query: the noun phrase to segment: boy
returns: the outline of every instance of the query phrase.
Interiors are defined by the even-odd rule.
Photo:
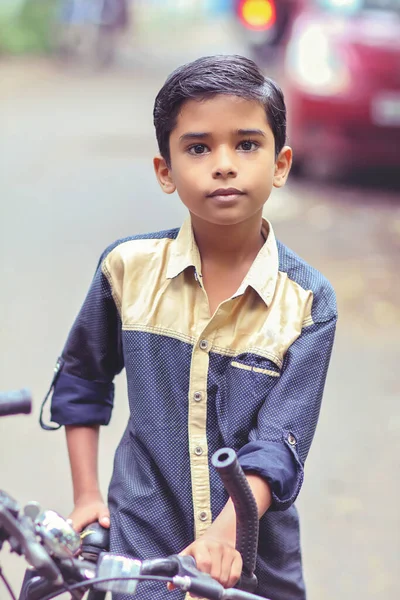
[[[75,507],[71,516],[76,530],[97,519],[107,528],[110,514],[102,499],[97,480],[98,427],[109,423],[113,402],[113,377],[125,367],[131,416],[116,453],[108,500],[111,517],[111,551],[140,558],[169,555],[181,551],[194,557],[200,569],[209,573],[227,587],[234,585],[241,572],[241,558],[235,549],[235,520],[233,507],[209,461],[214,451],[226,445],[235,449],[255,496],[261,521],[257,568],[258,594],[278,600],[304,600],[298,520],[294,503],[303,481],[303,467],[316,427],[337,319],[334,293],[328,281],[275,239],[271,225],[262,218],[262,209],[272,190],[285,184],[292,161],[292,151],[286,144],[286,112],[282,92],[251,60],[237,56],[204,57],[177,69],[168,79],[155,100],[154,120],[160,155],[153,160],[157,180],[168,195],[176,190],[191,216],[180,229],[132,237],[115,243],[102,254],[90,291],[72,329],[62,355],[52,401],[52,420],[65,426],[73,480]],[[140,599],[183,598],[181,591],[160,590],[159,583],[139,585]]]

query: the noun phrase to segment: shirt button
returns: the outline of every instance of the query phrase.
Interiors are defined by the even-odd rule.
[[[194,401],[199,402],[202,400],[202,393],[198,391],[194,393],[193,397]]]
[[[197,456],[201,456],[203,453],[203,449],[199,446],[197,446],[194,450],[195,455]]]
[[[203,511],[199,513],[199,519],[202,521],[206,521],[208,517],[208,515],[206,511]]]
[[[207,340],[203,339],[204,340],[201,340],[199,345],[202,350],[207,350],[209,344],[208,344]]]
[[[293,446],[296,445],[297,441],[294,435],[290,433],[287,438],[289,444]]]

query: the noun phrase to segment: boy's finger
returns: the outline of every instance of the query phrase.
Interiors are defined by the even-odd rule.
[[[211,569],[209,573],[211,577],[221,583],[221,579],[222,563],[224,555],[223,551],[221,552],[219,548],[210,548],[209,550],[211,558]]]
[[[72,526],[72,528],[76,531],[78,531],[76,521],[75,519],[71,518],[71,516],[67,519],[67,523]]]
[[[241,557],[240,554],[236,554],[236,555],[232,563],[230,571],[230,575],[226,587],[232,587],[236,584],[239,579],[241,575],[242,571],[243,562]]]
[[[197,569],[205,573],[210,574],[213,566],[213,562],[209,548],[205,547],[206,546],[200,547],[198,546],[194,552],[190,554],[195,558]]]
[[[98,518],[99,522],[103,527],[108,528],[110,527],[110,518],[108,515],[104,515]]]
[[[68,518],[67,521],[73,528],[76,532],[80,533],[87,523],[85,519],[78,513],[73,512]]]
[[[222,558],[221,564],[220,575],[218,579],[221,584],[225,587],[232,587],[228,585],[230,580],[231,572],[233,564],[234,558],[231,553],[225,553]]]
[[[72,522],[72,526],[74,530],[78,533],[80,533],[87,524],[86,521],[79,519],[74,518]]]

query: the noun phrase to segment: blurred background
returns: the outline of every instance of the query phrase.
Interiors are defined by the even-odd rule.
[[[37,423],[40,403],[52,379],[52,370],[76,314],[82,302],[102,250],[115,239],[132,234],[178,226],[186,215],[177,197],[163,196],[153,176],[151,159],[156,150],[151,114],[155,95],[172,69],[201,55],[239,53],[253,58],[283,87],[287,101],[289,141],[296,157],[290,181],[284,189],[274,192],[265,209],[280,239],[330,278],[338,295],[340,322],[319,425],[306,470],[306,479],[298,504],[301,515],[305,573],[310,600],[384,600],[398,596],[400,560],[399,477],[400,434],[399,383],[400,288],[398,271],[400,259],[400,0],[0,0],[0,200],[1,338],[0,390],[29,386],[34,396],[35,415],[3,418],[0,423],[0,486],[22,502],[35,499],[67,516],[73,505],[63,432],[44,433]],[[100,473],[104,493],[111,473],[113,454],[128,418],[124,375],[117,379],[116,405],[111,426],[102,431]],[[17,590],[25,567],[24,562],[3,549],[0,562]],[[0,581],[0,599],[8,597]]]

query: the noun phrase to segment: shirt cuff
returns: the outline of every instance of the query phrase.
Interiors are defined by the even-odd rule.
[[[90,381],[85,380],[73,375],[62,372],[59,376],[54,389],[51,406],[51,420],[61,425],[108,425],[110,420],[113,406],[114,394],[114,384]]]
[[[282,511],[288,509],[295,501],[300,491],[302,485],[304,474],[303,466],[297,455],[295,448],[289,443],[284,435],[282,442],[272,442],[260,440],[248,443],[238,451],[237,456],[243,471],[248,472],[256,473],[268,482],[270,486],[272,497],[272,503],[269,510]]]

